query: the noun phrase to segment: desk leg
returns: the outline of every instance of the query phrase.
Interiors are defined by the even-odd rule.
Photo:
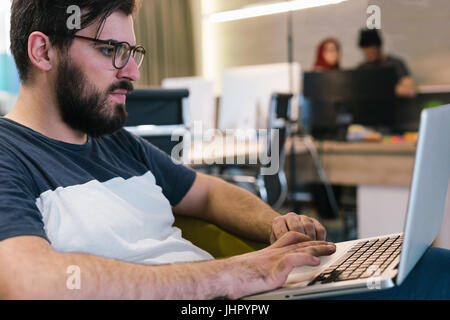
[[[403,187],[397,187],[374,185],[358,185],[357,190],[357,223],[358,237],[363,238],[393,233],[402,232],[406,215],[407,205],[409,192],[409,188]]]

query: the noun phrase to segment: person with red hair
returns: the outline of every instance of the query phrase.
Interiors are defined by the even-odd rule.
[[[332,38],[328,38],[321,42],[317,50],[317,54],[316,59],[314,66],[314,70],[334,70],[339,69],[340,51],[340,47],[338,41]]]

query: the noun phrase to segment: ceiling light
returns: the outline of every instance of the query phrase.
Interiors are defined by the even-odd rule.
[[[292,0],[294,1],[277,2],[277,3],[254,6],[240,9],[215,13],[205,16],[210,21],[208,22],[217,23],[252,18],[262,16],[282,13],[327,5],[337,4],[348,0]]]

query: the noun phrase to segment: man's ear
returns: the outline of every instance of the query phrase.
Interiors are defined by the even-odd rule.
[[[52,68],[52,63],[54,65],[55,53],[48,36],[41,32],[35,31],[29,36],[28,41],[28,55],[31,62],[35,67],[42,71],[50,71]]]

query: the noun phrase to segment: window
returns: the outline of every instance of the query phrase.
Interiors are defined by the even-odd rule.
[[[18,93],[20,86],[18,75],[13,58],[10,51],[10,38],[9,34],[10,28],[10,10],[11,0],[2,0],[0,3],[0,92],[3,96],[7,93],[14,95]]]

